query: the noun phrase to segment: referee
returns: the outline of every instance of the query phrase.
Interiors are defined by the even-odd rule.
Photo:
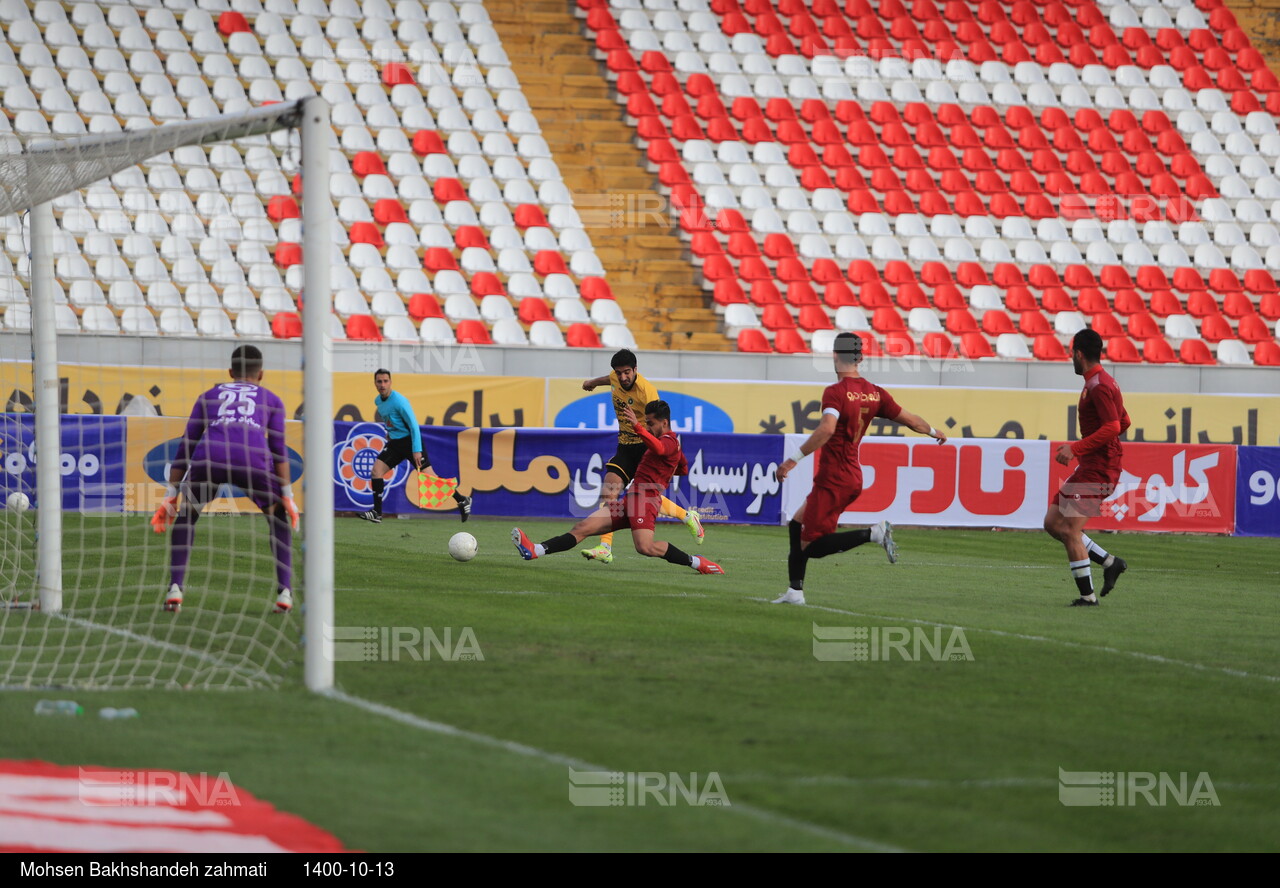
[[[361,514],[362,519],[381,524],[385,476],[403,461],[411,458],[416,469],[434,474],[423,448],[420,429],[414,412],[406,397],[392,390],[391,373],[386,368],[375,371],[374,380],[378,395],[375,399],[375,416],[386,425],[388,432],[387,444],[375,461],[372,472],[373,508]],[[460,495],[455,488],[452,495],[458,505],[461,521],[466,522],[471,512],[471,497]]]

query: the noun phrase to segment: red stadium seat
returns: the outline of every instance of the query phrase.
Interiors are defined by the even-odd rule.
[[[562,255],[558,252],[553,250],[541,250],[536,253],[534,260],[534,270],[540,275],[545,276],[553,274],[568,274],[569,270]]]
[[[750,328],[739,331],[737,342],[738,350],[742,352],[755,353],[772,353],[772,348],[764,334],[760,329]]]
[[[1269,340],[1273,338],[1272,332],[1261,316],[1255,313],[1244,316],[1239,320],[1238,333],[1240,339],[1248,343],[1257,343]]]
[[[1012,323],[1007,313],[1000,309],[991,309],[984,313],[982,321],[982,331],[989,336],[997,336],[1003,334],[1016,332]]]
[[[566,344],[573,347],[590,348],[601,348],[602,344],[594,327],[587,323],[576,323],[570,325],[566,332]]]
[[[1032,353],[1035,359],[1045,361],[1064,361],[1069,358],[1062,344],[1054,334],[1043,334],[1035,337],[1033,342]]]
[[[357,314],[349,317],[346,323],[347,338],[351,340],[366,341],[382,341],[382,335],[374,318],[369,315]]]
[[[960,352],[963,357],[970,359],[978,359],[995,357],[987,338],[980,333],[973,333],[966,333],[961,336]]]
[[[1225,339],[1236,338],[1228,319],[1222,315],[1209,315],[1202,319],[1201,326],[1201,335],[1204,340],[1211,343],[1216,343]]]
[[[234,33],[253,32],[243,13],[236,11],[225,11],[220,14],[217,24],[217,29],[222,36],[227,37]]]
[[[933,332],[925,335],[922,346],[923,353],[929,357],[939,359],[955,357],[957,353],[951,340],[945,333]]]
[[[382,235],[376,224],[372,222],[356,222],[351,225],[348,236],[351,243],[363,243],[372,245],[380,249],[385,245]]]
[[[458,264],[451,251],[442,247],[434,247],[427,250],[424,256],[424,268],[432,273],[447,270],[458,271]]]
[[[885,335],[884,353],[891,357],[904,357],[916,355],[917,351],[915,343],[910,334],[903,330],[890,332]]]
[[[1018,332],[1025,336],[1032,338],[1053,333],[1052,327],[1042,313],[1037,310],[1029,310],[1022,313],[1019,317]]]
[[[483,322],[478,320],[461,320],[455,330],[456,341],[461,344],[474,344],[487,345],[492,343],[488,330]]]
[[[857,306],[857,300],[851,288],[841,280],[827,284],[824,290],[823,299],[824,304],[834,310],[844,306]]]
[[[1253,356],[1255,365],[1264,366],[1280,366],[1280,344],[1273,340],[1260,342],[1256,347]]]
[[[438,131],[434,130],[419,130],[413,137],[412,145],[414,153],[423,156],[431,154],[447,154],[447,150]]]
[[[1177,314],[1186,314],[1185,310],[1179,299],[1170,289],[1159,289],[1152,293],[1150,304],[1150,311],[1155,315],[1162,318]]]
[[[407,309],[409,316],[418,321],[431,317],[444,317],[435,295],[430,293],[415,293],[410,298]]]
[[[390,198],[376,200],[373,212],[375,221],[384,226],[392,223],[408,221],[405,210],[397,200]]]
[[[522,204],[517,206],[513,214],[514,220],[517,227],[522,230],[534,227],[548,228],[549,224],[541,207],[533,204]]]
[[[783,302],[781,293],[776,283],[770,279],[754,282],[750,291],[750,301],[760,307],[772,304],[779,304]]]
[[[267,214],[269,219],[276,222],[292,218],[300,218],[300,210],[297,202],[292,196],[276,196],[270,198],[267,205]]]
[[[506,296],[505,288],[498,276],[491,272],[476,272],[472,277],[470,283],[470,289],[473,296],[477,298],[492,295]]]
[[[298,314],[293,312],[280,312],[273,316],[271,326],[273,336],[278,339],[289,339],[300,338],[302,334],[301,320]]]
[[[412,71],[406,64],[397,62],[389,62],[383,67],[382,78],[383,84],[388,87],[405,84],[414,85],[416,81]]]
[[[352,173],[356,176],[362,178],[369,175],[386,175],[386,167],[381,158],[375,151],[363,151],[357,153],[352,160],[351,165]]]
[[[469,247],[477,247],[488,250],[490,246],[483,229],[478,226],[460,226],[454,233],[455,244],[458,249],[465,249]]]
[[[1239,319],[1257,312],[1250,297],[1242,291],[1226,292],[1223,303],[1223,311],[1228,318]]]
[[[774,342],[774,347],[777,352],[784,354],[802,354],[810,352],[808,346],[798,331],[794,329],[782,329],[777,331]]]
[[[786,329],[794,329],[797,324],[786,306],[780,302],[764,305],[761,317],[761,323],[768,330],[775,331]]]
[[[1179,357],[1182,363],[1197,365],[1212,365],[1216,362],[1206,343],[1199,339],[1185,339],[1179,349]]]
[[[819,304],[801,306],[798,322],[800,328],[808,332],[833,329],[833,325],[825,309]]]
[[[279,242],[276,247],[274,255],[274,260],[276,265],[281,268],[285,268],[302,263],[302,252],[301,247],[298,243],[284,242]]]

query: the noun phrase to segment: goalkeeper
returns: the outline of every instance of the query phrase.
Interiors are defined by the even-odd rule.
[[[170,586],[164,602],[164,610],[177,612],[183,603],[183,583],[194,535],[194,529],[204,506],[216,497],[220,485],[231,484],[243,491],[266,515],[271,534],[271,548],[276,566],[277,594],[273,612],[284,613],[292,609],[292,532],[298,528],[298,512],[292,495],[285,435],[285,410],[281,398],[261,385],[263,360],[260,349],[244,344],[232,351],[230,380],[205,391],[195,402],[183,437],[170,468],[167,495],[151,521],[157,534],[174,525],[170,545]]]

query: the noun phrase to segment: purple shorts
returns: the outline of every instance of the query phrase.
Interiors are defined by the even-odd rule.
[[[273,505],[282,501],[283,496],[281,483],[275,473],[257,468],[240,466],[235,467],[193,462],[182,485],[184,494],[192,504],[202,507],[217,497],[220,485],[229,484],[239,489],[240,493],[251,499],[259,509],[265,512]]]

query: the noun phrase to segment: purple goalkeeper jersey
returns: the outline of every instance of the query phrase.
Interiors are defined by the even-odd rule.
[[[185,467],[188,463],[212,467],[248,468],[274,474],[274,463],[288,460],[285,439],[285,412],[282,400],[267,388],[247,382],[226,382],[206,391],[195,403],[173,465]]]

